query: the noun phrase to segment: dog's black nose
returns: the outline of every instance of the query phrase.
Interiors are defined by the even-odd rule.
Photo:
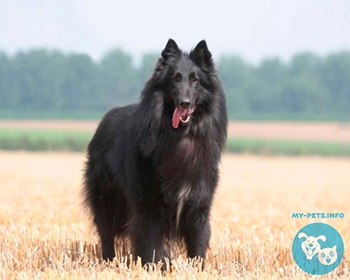
[[[180,107],[184,108],[182,109],[187,109],[190,105],[190,100],[188,99],[184,99],[180,101]]]

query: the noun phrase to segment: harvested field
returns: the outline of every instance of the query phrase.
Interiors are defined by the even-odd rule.
[[[332,122],[328,123],[308,122],[253,122],[245,121],[243,122],[231,121],[229,127],[228,136],[231,138],[248,138],[271,139],[281,139],[296,140],[315,141],[350,142],[350,123],[338,123]],[[47,121],[39,120],[41,121],[26,120],[18,121],[2,120],[0,123],[0,128],[20,128],[29,129],[56,130],[92,131],[96,129],[98,122],[96,121],[65,120],[53,121],[51,120]]]
[[[212,215],[212,236],[206,271],[200,272],[187,264],[183,255],[174,258],[174,271],[163,276],[158,270],[147,273],[139,265],[128,269],[120,258],[110,265],[98,263],[98,239],[85,212],[81,206],[80,194],[84,154],[53,153],[0,152],[0,279],[135,279],[250,279],[311,279],[308,275],[301,271],[294,262],[291,252],[291,244],[294,236],[301,227],[312,222],[326,222],[336,228],[342,236],[345,244],[345,253],[343,261],[338,268],[327,276],[317,277],[317,279],[350,279],[350,254],[346,244],[350,242],[349,220],[350,206],[350,163],[349,159],[310,157],[265,157],[225,155],[222,163],[220,185],[217,192]],[[292,212],[343,212],[346,217],[342,219],[292,219]]]

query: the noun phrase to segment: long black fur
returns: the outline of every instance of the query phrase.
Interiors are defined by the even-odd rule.
[[[171,38],[156,65],[154,73],[146,84],[142,93],[140,103],[110,110],[103,118],[89,145],[85,174],[84,192],[86,204],[91,212],[101,240],[103,259],[108,260],[115,258],[114,237],[129,236],[131,241],[133,254],[142,258],[142,264],[171,258],[166,245],[168,240],[178,237],[184,240],[189,258],[199,257],[205,259],[210,237],[210,228],[209,219],[214,193],[217,186],[219,175],[218,166],[225,143],[227,131],[227,117],[225,95],[206,42],[202,41],[189,53],[182,52]],[[183,100],[188,101],[189,105],[194,111],[188,123],[181,123],[176,130],[172,125],[172,118],[175,108],[181,106]]]

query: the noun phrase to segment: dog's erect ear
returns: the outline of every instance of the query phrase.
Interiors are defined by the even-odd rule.
[[[170,57],[176,57],[180,55],[180,51],[181,52],[176,43],[173,39],[169,39],[166,45],[164,50],[163,50],[161,54],[164,59],[168,59]]]
[[[303,237],[308,238],[308,237],[305,233],[301,232],[298,234],[298,238],[305,238]]]
[[[323,241],[324,243],[326,241],[326,237],[323,235],[318,236],[316,239],[319,240],[319,239]]]
[[[213,65],[212,56],[207,46],[207,44],[205,40],[201,40],[197,45],[191,52],[190,54],[190,58],[201,67],[206,67],[211,68]]]

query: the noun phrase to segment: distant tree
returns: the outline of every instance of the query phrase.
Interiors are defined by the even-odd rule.
[[[20,52],[14,57],[13,62],[12,80],[14,83],[13,94],[18,96],[18,103],[17,105],[18,109],[27,110],[33,109],[40,110],[47,108],[52,108],[54,105],[54,100],[52,92],[54,91],[53,85],[56,78],[55,71],[55,65],[52,65],[52,53],[43,49],[38,50],[34,50],[27,53]]]
[[[132,101],[136,101],[139,94],[137,92],[137,74],[135,71],[133,64],[132,57],[128,54],[119,49],[117,49],[109,52],[103,57],[99,65],[100,73],[99,71],[102,90],[102,98],[104,99],[106,106],[117,105],[124,105]]]
[[[247,89],[247,93],[251,110],[256,113],[266,113],[277,112],[281,110],[281,96],[283,83],[287,75],[286,71],[286,67],[283,63],[279,58],[267,58],[269,59],[264,59],[258,67],[254,69],[253,74],[254,74],[251,85]]]
[[[111,50],[98,62],[92,60],[88,55],[76,53],[69,54],[43,49],[39,49],[26,52],[20,52],[12,57],[0,52],[0,110],[27,111],[104,111],[113,106],[119,106],[135,102],[139,99],[140,93],[145,83],[150,77],[160,54],[150,53],[143,55],[139,65],[135,66],[131,55],[119,49]],[[340,116],[350,118],[350,52],[340,52],[321,57],[309,52],[295,54],[290,61],[284,62],[277,58],[267,58],[257,65],[251,65],[238,56],[230,55],[221,56],[217,61],[217,67],[225,89],[229,114],[231,118],[246,116],[257,119],[265,115],[274,116],[275,119],[282,114],[288,114],[291,118],[307,116],[317,120],[321,116]]]
[[[5,109],[9,109],[7,108],[13,109],[15,106],[17,102],[16,101],[16,96],[13,96],[13,86],[10,82],[11,78],[11,74],[12,68],[13,67],[12,62],[9,58],[5,53],[0,53],[0,108]]]
[[[139,93],[142,89],[145,83],[148,81],[152,74],[156,64],[160,56],[156,53],[148,53],[144,55],[143,55],[141,60],[141,64],[137,70],[138,75],[138,86],[137,90]]]
[[[66,70],[63,82],[63,91],[62,108],[65,110],[80,110],[93,109],[97,110],[104,108],[102,99],[99,95],[100,87],[99,89],[98,72],[97,67],[88,55],[78,54],[71,54],[67,59]]]
[[[349,114],[350,110],[350,52],[340,52],[342,53],[333,54],[329,55],[325,60],[322,68],[320,76],[321,84],[328,90],[331,97],[331,101],[328,105],[330,110],[331,110],[335,113],[340,113],[340,112]]]
[[[287,74],[284,80],[283,88],[281,93],[282,99],[282,110],[293,113],[321,113],[325,112],[327,104],[330,102],[330,97],[326,88],[322,86],[320,72],[322,65],[322,60],[314,54],[307,52],[297,54],[293,57],[287,70]]]
[[[251,67],[247,64],[240,58],[236,56],[230,55],[232,56],[226,56],[221,57],[218,62],[218,66],[217,67],[224,86],[227,98],[227,104],[230,117],[233,117],[243,113],[247,113],[249,103],[247,93],[247,88],[250,87],[253,80],[252,71]]]

